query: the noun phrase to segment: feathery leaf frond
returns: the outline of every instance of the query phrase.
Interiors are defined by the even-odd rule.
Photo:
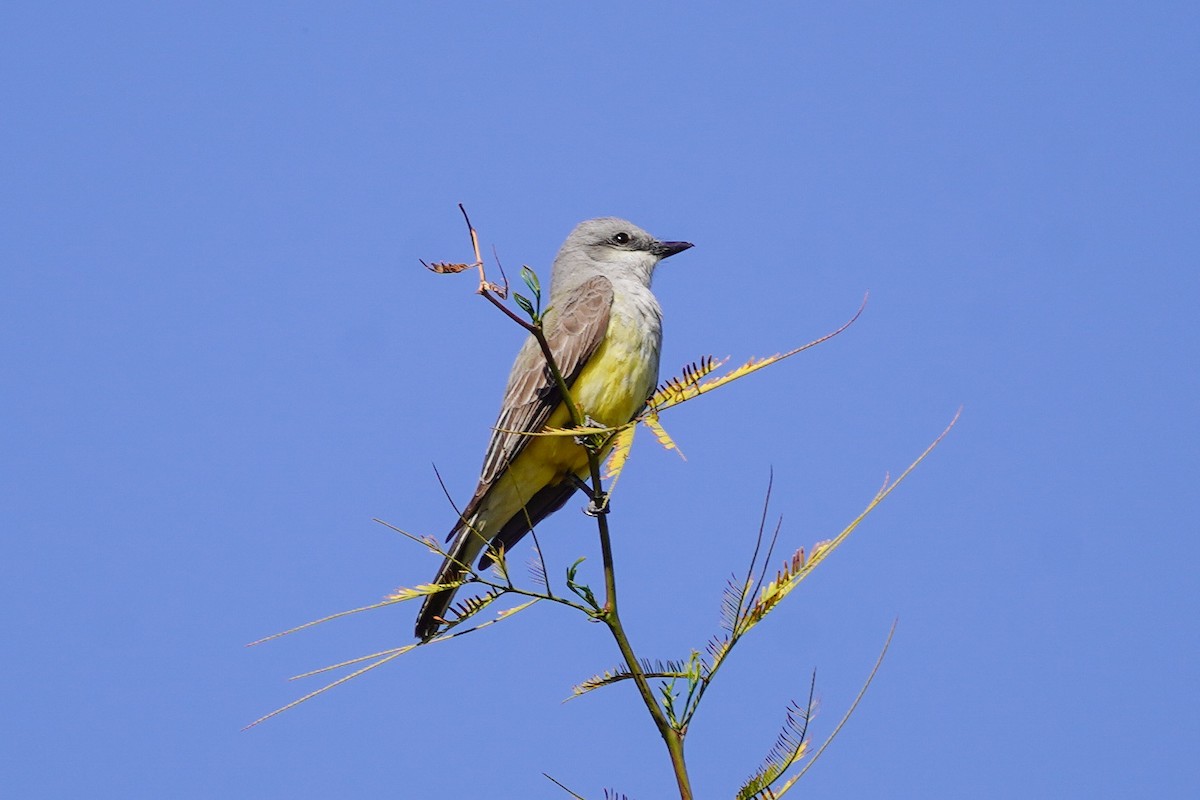
[[[297,674],[288,678],[289,681],[297,681],[376,659],[395,653],[401,654],[418,646],[417,642],[409,645],[402,646],[355,657]]]
[[[373,521],[386,527],[394,532],[398,533],[413,541],[426,547],[436,554],[442,557],[447,557],[448,553],[439,546],[434,538],[430,536],[420,536],[408,532],[396,526],[382,520],[374,517]],[[443,484],[443,490],[445,493],[445,488]],[[440,483],[440,474],[438,477]],[[435,474],[437,473],[435,466]]]
[[[886,475],[882,486],[860,514],[833,539],[816,543],[808,554],[802,547],[777,571],[775,579],[763,586],[756,601],[744,612],[742,631],[748,630],[759,622],[769,613],[803,580],[826,558],[843,543],[862,522],[940,443],[956,423],[961,413],[959,408],[948,425],[920,455],[893,481]]]
[[[368,672],[418,647],[445,641],[483,629],[530,607],[539,602],[540,598],[535,598],[517,606],[500,611],[494,618],[462,631],[450,632],[450,628],[457,626],[469,617],[461,616],[453,621],[436,637],[426,642],[411,644],[352,659],[295,676],[293,680],[300,679],[375,658],[373,662],[257,719],[248,725],[243,730],[256,726],[315,697]],[[482,608],[483,603],[472,615]]]
[[[709,354],[690,364],[685,365],[680,376],[672,378],[660,384],[647,403],[650,408],[660,408],[670,401],[674,404],[678,402],[697,391],[697,387],[701,380],[726,363],[728,358],[716,360]]]
[[[643,420],[649,415],[658,413],[718,388],[825,342],[843,332],[854,323],[865,309],[866,297],[853,316],[845,323],[835,330],[806,344],[781,354],[763,358],[751,358],[744,364],[720,376],[704,381],[685,382],[683,390],[678,392],[656,393],[655,398],[661,402],[651,404],[646,412],[638,417]],[[705,363],[702,358],[701,364]]]
[[[786,781],[771,797],[776,798],[781,797],[789,791],[807,771],[813,767],[819,758],[840,732],[854,712],[866,693],[878,671],[887,653],[896,628],[897,623],[893,622],[881,651],[871,671],[856,697],[838,724],[801,770]]]
[[[497,577],[502,581],[511,587],[512,583],[509,577],[506,548],[502,545],[494,545],[489,543],[486,549],[487,554],[492,558],[492,570]]]
[[[797,550],[789,561],[785,562],[775,575],[777,576],[763,587],[757,599],[746,610],[745,615],[738,621],[740,633],[748,630],[755,625],[779,604],[811,571],[819,561],[807,558],[803,547]],[[831,543],[823,542],[814,546],[814,554],[828,549]]]
[[[412,587],[400,587],[387,596],[386,602],[400,602],[437,593],[446,589],[455,589],[463,585],[466,581],[452,581],[444,583],[436,583],[422,584]]]
[[[752,586],[752,578],[748,579],[739,586],[735,577],[731,576],[727,582],[721,599],[721,628],[731,633],[737,630],[741,617],[741,613]]]
[[[262,638],[247,644],[247,647],[258,645],[338,618],[391,605],[410,598],[393,599],[390,597],[378,603],[334,613],[326,616]]]
[[[480,625],[479,627],[503,620],[515,615],[537,603],[541,598],[534,598],[534,599],[510,608],[504,609],[498,612],[496,617],[491,621]]]
[[[771,786],[805,755],[808,749],[808,726],[814,712],[815,673],[814,673],[807,704],[802,707],[794,702],[788,706],[784,725],[761,765],[742,786],[737,795],[737,800],[751,800],[755,798],[774,798],[778,796],[771,791]]]
[[[603,477],[610,482],[609,492],[610,494],[626,464],[629,456],[636,431],[636,425],[628,425],[620,429],[613,438],[611,451],[604,468]]]
[[[660,444],[667,450],[674,450],[686,461],[685,456],[662,426],[656,413],[651,412],[643,415],[640,419],[653,433]]]
[[[618,433],[622,429],[633,424],[628,422],[626,425],[610,427],[599,425],[586,425],[561,427],[547,426],[538,431],[511,430],[497,427],[492,429],[501,433],[531,437],[579,437]]]
[[[733,635],[729,634],[719,634],[712,637],[706,644],[705,649],[708,655],[707,673],[710,674],[718,668],[736,641]]]
[[[452,615],[446,617],[447,623],[457,625],[476,615],[506,592],[499,589],[493,589],[483,594],[466,598],[450,606],[446,613]]]
[[[688,662],[677,660],[655,660],[643,659],[639,661],[642,668],[642,674],[649,679],[688,679],[691,674],[688,668]],[[633,678],[633,674],[623,662],[616,666],[585,680],[572,688],[572,695],[565,700],[569,700],[599,688]]]
[[[549,588],[548,577],[545,570],[545,566],[539,551],[534,554],[527,563],[527,571],[531,581],[536,585],[540,586],[544,590],[548,592]]]
[[[411,644],[389,651],[385,651],[387,654],[370,664],[299,698],[257,719],[242,729],[245,730],[256,726],[309,700],[380,666],[415,648],[417,644]]]

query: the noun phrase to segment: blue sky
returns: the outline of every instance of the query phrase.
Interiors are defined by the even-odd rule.
[[[18,797],[562,797],[544,771],[590,798],[613,786],[637,799],[671,796],[666,755],[628,685],[562,705],[573,684],[619,660],[603,630],[557,610],[539,608],[473,637],[417,652],[247,733],[240,726],[317,686],[283,677],[408,641],[415,607],[397,606],[248,650],[245,642],[431,578],[435,559],[370,519],[440,536],[453,521],[430,464],[460,501],[470,493],[520,332],[471,294],[471,279],[431,276],[416,260],[468,258],[458,202],[506,263],[545,269],[578,220],[613,213],[697,248],[664,263],[654,286],[666,313],[664,373],[706,354],[743,359],[787,349],[837,327],[870,291],[865,316],[837,340],[663,418],[688,460],[639,439],[612,513],[627,628],[644,656],[677,659],[716,631],[722,582],[748,558],[770,469],[787,551],[832,536],[964,406],[962,420],[940,449],[738,652],[697,717],[687,745],[699,796],[729,797],[771,744],[788,701],[803,698],[817,669],[819,739],[831,730],[867,675],[894,618],[900,626],[869,696],[800,789],[813,797],[1186,797],[1198,791],[1196,501],[1200,278],[1197,64],[1200,13],[1187,3],[713,4],[236,4],[25,4],[0,10],[0,331],[5,684],[0,785]],[[596,554],[590,523],[568,508],[540,531],[552,565]]]

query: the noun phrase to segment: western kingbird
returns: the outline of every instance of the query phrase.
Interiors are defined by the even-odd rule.
[[[692,247],[688,242],[660,241],[629,221],[608,217],[581,222],[568,236],[553,263],[550,290],[543,330],[558,368],[586,417],[605,427],[625,424],[643,409],[657,382],[662,332],[662,311],[650,288],[654,268],[663,259]],[[536,524],[563,506],[589,472],[586,450],[571,437],[533,437],[517,434],[571,425],[571,416],[536,340],[531,335],[520,349],[511,371],[498,419],[487,449],[477,489],[448,536],[448,555],[433,581],[438,585],[463,580],[469,564],[479,557],[479,570],[490,566],[495,549],[509,550]],[[436,635],[455,594],[454,588],[428,595],[416,620],[415,634],[424,641]]]

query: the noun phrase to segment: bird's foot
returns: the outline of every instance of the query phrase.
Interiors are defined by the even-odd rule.
[[[593,517],[609,513],[609,495],[605,492],[595,493],[591,485],[574,473],[569,473],[567,479],[578,489],[588,496],[589,502],[582,510],[587,515]]]
[[[583,512],[590,517],[596,517],[603,514],[608,514],[610,510],[609,500],[609,496],[607,492],[602,492],[597,496],[592,496],[588,505],[583,508]]]

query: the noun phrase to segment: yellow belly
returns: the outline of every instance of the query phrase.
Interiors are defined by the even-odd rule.
[[[656,336],[652,342],[622,317],[614,317],[611,321],[605,339],[576,379],[571,392],[587,416],[610,427],[628,422],[642,406],[652,390],[657,379],[659,343]],[[554,412],[566,416],[566,408]]]
[[[605,339],[576,379],[571,389],[574,399],[581,405],[586,416],[603,425],[614,426],[627,422],[640,410],[654,387],[658,369],[658,336],[644,337],[622,317],[613,317]],[[484,528],[503,523],[522,508],[532,495],[546,486],[560,483],[569,474],[588,477],[587,452],[569,436],[533,437],[493,488],[476,518],[476,524]],[[550,414],[547,427],[567,427],[571,425],[571,417],[565,404],[561,404]]]

